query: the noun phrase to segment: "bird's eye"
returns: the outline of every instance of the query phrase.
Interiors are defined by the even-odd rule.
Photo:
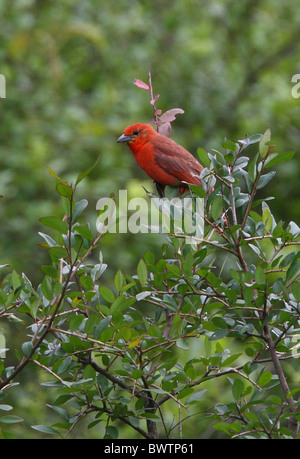
[[[138,135],[139,131],[138,130],[134,130],[133,133],[134,135]]]

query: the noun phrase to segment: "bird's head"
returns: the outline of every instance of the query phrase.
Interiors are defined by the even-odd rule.
[[[116,143],[121,143],[125,142],[131,144],[133,144],[136,140],[141,141],[147,138],[155,133],[155,131],[151,125],[149,124],[136,123],[126,128],[123,132],[121,136],[117,139]]]

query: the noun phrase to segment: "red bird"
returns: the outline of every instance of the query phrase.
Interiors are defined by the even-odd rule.
[[[197,161],[191,153],[171,139],[158,133],[150,124],[143,124],[137,123],[126,128],[116,142],[126,142],[133,153],[136,160],[140,167],[155,181],[159,194],[162,195],[166,185],[176,187],[180,187],[180,193],[183,193],[188,187],[185,182],[196,185],[201,185],[200,175],[203,169],[202,165]]]

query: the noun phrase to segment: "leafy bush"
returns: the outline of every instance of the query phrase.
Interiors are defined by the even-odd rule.
[[[276,222],[268,203],[271,198],[257,199],[257,192],[265,188],[274,175],[272,166],[292,158],[292,153],[276,154],[269,129],[262,135],[255,135],[236,142],[225,140],[221,150],[210,153],[199,149],[199,155],[213,184],[213,192],[204,194],[201,187],[192,186],[190,192],[194,197],[204,199],[205,232],[202,239],[174,232],[165,236],[160,259],[147,249],[139,262],[135,273],[116,271],[113,286],[106,286],[102,279],[106,266],[100,252],[99,263],[91,262],[91,256],[99,251],[105,232],[94,235],[90,225],[84,222],[84,212],[89,203],[84,199],[76,201],[76,187],[92,168],[80,174],[74,184],[70,184],[51,170],[65,215],[63,219],[53,216],[43,217],[41,221],[47,229],[40,234],[49,253],[50,264],[42,267],[44,278],[36,289],[25,275],[12,271],[2,279],[0,293],[0,319],[24,324],[28,333],[25,341],[15,353],[16,364],[7,366],[5,358],[0,362],[2,399],[21,379],[23,369],[29,365],[36,365],[50,377],[42,383],[44,390],[55,387],[59,394],[50,408],[56,413],[58,421],[51,425],[33,425],[41,433],[67,437],[78,423],[87,420],[89,428],[99,429],[99,435],[111,439],[118,438],[122,424],[127,424],[131,437],[152,438],[189,438],[191,430],[185,428],[189,419],[206,419],[206,424],[214,427],[214,436],[252,438],[297,438],[298,404],[294,397],[300,387],[290,387],[288,364],[296,361],[299,335],[300,294],[299,227],[294,223]],[[230,392],[217,394],[217,403],[211,404],[211,392],[221,377]],[[4,414],[0,419],[2,425],[23,421],[18,416]],[[197,426],[192,435],[197,438],[206,435]],[[8,411],[13,407],[3,403],[0,409]],[[176,413],[176,418],[170,419],[170,410]]]

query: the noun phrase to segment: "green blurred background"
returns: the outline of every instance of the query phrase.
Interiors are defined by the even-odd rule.
[[[0,99],[1,120],[0,137],[0,194],[5,197],[0,202],[0,264],[9,263],[12,268],[22,271],[37,284],[41,278],[40,266],[48,262],[48,253],[37,245],[42,241],[38,234],[43,228],[39,221],[42,216],[62,214],[60,199],[55,190],[55,182],[46,170],[48,166],[70,181],[101,157],[92,174],[79,185],[77,197],[89,200],[88,217],[92,223],[96,219],[96,200],[127,188],[130,197],[145,196],[141,184],[152,190],[152,183],[138,167],[128,148],[115,142],[125,127],[135,122],[149,122],[153,116],[147,92],[132,85],[135,78],[146,81],[150,68],[155,92],[160,94],[157,106],[164,111],[176,107],[184,109],[185,115],[179,115],[173,124],[172,137],[195,154],[198,146],[210,150],[219,149],[225,137],[235,141],[247,134],[263,133],[269,126],[278,151],[299,151],[300,100],[292,97],[292,76],[300,72],[300,11],[293,0],[245,0],[241,2],[230,0],[158,0],[88,0],[0,0],[0,73],[6,77],[6,99]],[[147,235],[108,235],[103,239],[102,248],[104,260],[109,266],[104,278],[109,284],[117,268],[133,274],[139,259],[146,249],[160,250],[161,238]],[[280,165],[277,175],[268,187],[267,194],[277,198],[270,204],[276,217],[285,221],[295,220],[299,225],[300,193],[299,171],[300,161],[298,152],[292,161]]]

